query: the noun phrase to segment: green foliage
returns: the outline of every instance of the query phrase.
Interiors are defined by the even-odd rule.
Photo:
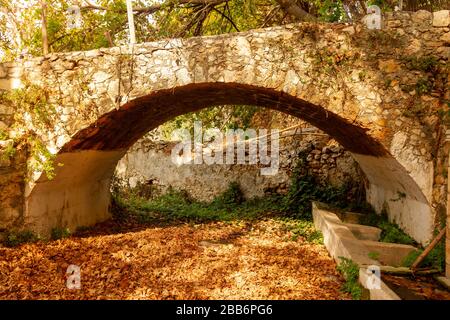
[[[214,35],[279,25],[294,21],[285,9],[280,7],[277,0],[238,0],[228,1],[217,4],[182,4],[177,1],[133,0],[134,8],[143,8],[162,4],[158,10],[141,11],[134,15],[137,41],[141,43],[167,38],[196,36],[201,35]],[[86,3],[75,0],[45,0],[47,7],[47,29],[50,52],[74,51],[96,49],[125,43],[128,39],[126,2],[122,0],[97,0],[93,3],[104,9],[97,9],[86,7]],[[21,1],[21,10],[17,10],[16,1],[0,0],[0,6],[3,10],[0,16],[0,60],[8,61],[16,59],[23,50],[27,50],[30,55],[42,55],[43,39],[40,26],[41,16],[41,7],[37,0]],[[295,2],[306,11],[321,21],[334,22],[345,22],[347,17],[342,0],[320,0],[306,1],[302,0]],[[67,26],[69,17],[66,11],[72,5],[82,5],[82,27],[70,30]],[[435,11],[446,6],[447,0],[417,0],[418,6],[405,10],[414,11],[423,8],[430,11]],[[389,0],[371,0],[368,4],[377,4],[385,11],[392,11],[397,2]]]
[[[70,237],[71,233],[69,229],[67,228],[52,228],[51,233],[51,239],[53,240],[57,240],[66,238]]]
[[[306,153],[299,155],[299,159],[292,175],[290,188],[286,196],[282,200],[282,209],[296,217],[311,218],[312,207],[311,206],[312,201],[317,201],[324,202],[332,206],[348,210],[353,210],[367,207],[365,200],[354,193],[359,189],[351,183],[347,182],[338,187],[323,184],[317,181],[315,177],[307,172],[306,161]]]
[[[321,232],[315,229],[313,222],[309,220],[299,219],[294,219],[284,218],[285,225],[287,230],[291,231],[292,235],[291,241],[296,241],[300,237],[304,238],[307,242],[315,244],[323,244],[323,236]]]
[[[338,271],[342,273],[342,274],[346,280],[342,288],[343,291],[350,294],[354,300],[360,300],[362,296],[363,290],[359,282],[359,266],[355,262],[350,259],[343,257],[338,257],[341,261],[337,268]]]
[[[41,87],[33,84],[26,83],[24,88],[15,89],[7,92],[2,95],[1,100],[20,112],[20,114],[29,113],[31,116],[35,124],[42,128],[51,124],[51,118],[55,111],[54,107],[48,102],[48,98],[49,94],[48,91]],[[20,115],[17,111],[16,115]]]
[[[55,176],[55,166],[54,161],[56,156],[49,151],[41,140],[31,136],[27,138],[30,148],[30,154],[33,160],[34,160],[31,164],[31,168],[36,171],[44,172],[49,180],[53,179]]]
[[[31,163],[31,169],[35,171],[40,171],[45,173],[49,179],[54,179],[55,171],[54,161],[55,157],[46,147],[44,142],[39,138],[35,132],[28,129],[29,125],[24,119],[24,115],[30,115],[33,126],[39,130],[46,131],[48,127],[52,127],[53,117],[55,113],[55,107],[48,102],[49,93],[41,87],[33,84],[25,83],[24,87],[19,89],[15,89],[7,92],[3,92],[0,96],[0,101],[12,107],[17,111],[15,115],[15,121],[13,125],[19,131],[25,132],[21,138],[17,138],[13,145],[8,147],[3,153],[11,157],[14,155],[16,145],[25,140],[29,147],[30,155],[33,160]]]
[[[419,267],[426,267],[436,269],[442,272],[445,270],[446,263],[445,258],[445,241],[441,241],[440,243],[436,245],[425,258],[421,263]],[[411,267],[414,262],[420,255],[423,251],[423,249],[419,249],[421,250],[416,250],[407,255],[403,261],[402,260],[402,265],[406,267]]]
[[[405,233],[395,224],[386,221],[382,221],[378,226],[382,230],[381,239],[380,239],[382,242],[395,243],[414,245],[417,243],[410,237],[410,236]]]
[[[402,112],[402,115],[406,117],[418,118],[422,117],[426,115],[426,106],[422,103],[419,101],[415,101],[412,106]]]
[[[418,95],[421,95],[426,94],[431,92],[434,86],[432,81],[428,78],[420,78],[416,83],[415,88]]]
[[[165,138],[170,138],[173,131],[177,129],[188,129],[192,137],[193,135],[194,122],[198,121],[202,122],[202,126],[204,129],[213,128],[218,128],[235,129],[240,128],[245,130],[249,127],[254,116],[261,108],[254,106],[248,106],[242,105],[240,106],[221,106],[208,108],[195,112],[188,113],[177,117],[169,121],[162,125],[162,133]]]
[[[151,223],[157,221],[174,221],[178,220],[185,221],[203,222],[212,221],[227,221],[237,219],[254,219],[259,217],[268,211],[277,209],[276,199],[271,197],[267,197],[263,199],[254,199],[245,201],[238,185],[233,182],[226,191],[208,203],[191,200],[186,192],[171,189],[166,193],[153,199],[147,199],[136,197],[125,198],[115,193],[114,198],[117,206],[116,217],[120,219],[125,218],[127,213],[133,215],[142,223]]]
[[[40,237],[31,231],[26,230],[24,231],[11,231],[7,232],[6,237],[4,241],[5,246],[10,247],[16,247],[25,243],[31,243],[40,240]]]
[[[323,21],[330,22],[343,22],[346,18],[346,14],[341,0],[336,1],[334,0],[323,0],[319,1],[314,1],[318,9],[319,19]]]
[[[185,192],[173,190],[170,190],[166,193],[151,200],[135,197],[131,197],[126,199],[116,194],[114,196],[116,207],[113,211],[115,218],[121,220],[126,219],[131,216],[136,218],[138,222],[145,224],[159,222],[165,222],[182,221],[200,223],[198,222],[221,221],[244,220],[252,220],[264,217],[273,217],[282,221],[286,229],[291,232],[292,236],[291,240],[296,241],[300,236],[306,241],[315,244],[323,244],[323,237],[320,231],[315,230],[312,221],[304,218],[294,218],[287,216],[282,207],[282,196],[276,195],[245,200],[240,190],[239,185],[235,183],[231,183],[228,189],[212,201],[208,203],[191,200]]]
[[[399,226],[394,223],[389,222],[387,219],[387,215],[385,212],[380,215],[373,212],[365,215],[360,223],[367,225],[378,227],[382,230],[380,238],[380,242],[395,243],[414,245],[418,244],[414,240],[399,228]]]
[[[435,72],[437,71],[439,66],[439,62],[437,58],[433,56],[420,56],[422,57],[414,56],[407,56],[409,57],[404,58],[406,65],[409,70],[416,70],[424,72]]]
[[[0,151],[1,153],[1,159],[5,160],[9,160],[13,158],[16,152],[16,148],[14,142],[10,143],[8,143],[4,149]]]
[[[0,129],[0,141],[7,140],[9,137],[8,131],[7,133],[5,130]]]
[[[379,253],[377,252],[369,252],[368,255],[369,258],[376,260],[378,260],[379,256]]]
[[[239,205],[243,203],[245,199],[241,189],[240,188],[239,184],[236,182],[232,182],[229,186],[227,190],[213,201],[213,205],[214,205],[218,208],[229,208],[233,206]]]
[[[171,189],[165,194],[149,199],[143,198],[138,191],[124,193],[115,191],[114,196],[117,205],[116,216],[120,220],[126,217],[126,213],[131,213],[143,222],[153,222],[159,220],[166,220],[170,221],[177,220],[202,221],[242,219],[255,219],[267,214],[282,217],[288,217],[308,221],[312,221],[312,214],[311,201],[318,201],[324,202],[337,207],[349,210],[354,210],[360,208],[367,208],[364,198],[355,196],[355,187],[349,183],[339,188],[318,183],[314,177],[308,173],[304,166],[306,153],[301,156],[292,176],[292,180],[287,194],[283,195],[278,194],[252,199],[245,199],[240,188],[237,183],[231,183],[228,189],[209,203],[194,201],[184,192]],[[299,225],[297,229],[302,230],[310,229],[308,234],[294,233],[313,240],[318,240],[320,235],[312,232],[312,225]]]

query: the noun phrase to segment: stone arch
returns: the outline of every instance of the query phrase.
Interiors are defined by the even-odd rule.
[[[432,227],[431,210],[428,202],[421,189],[405,169],[390,153],[382,142],[371,135],[370,131],[323,107],[277,89],[233,82],[203,82],[177,86],[173,88],[157,90],[132,100],[120,107],[102,115],[92,124],[77,132],[59,151],[55,162],[64,164],[56,168],[56,177],[49,181],[44,174],[36,182],[26,195],[26,207],[27,223],[43,233],[48,232],[49,227],[56,226],[74,228],[81,225],[89,225],[103,220],[109,217],[108,209],[110,201],[109,186],[116,164],[131,145],[147,132],[174,117],[189,112],[215,105],[245,104],[271,108],[299,117],[326,132],[351,152],[367,176],[370,183],[368,187],[368,200],[380,211],[387,202],[392,203],[390,210],[397,210],[413,224],[428,220],[430,225],[421,225],[420,229],[408,229],[408,225],[402,226],[420,242],[427,241]]]

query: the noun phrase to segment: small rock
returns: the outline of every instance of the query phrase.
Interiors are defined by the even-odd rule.
[[[388,73],[392,73],[400,71],[400,65],[394,60],[392,59],[384,61],[382,60],[379,61],[379,69],[384,72]]]
[[[437,184],[445,184],[445,179],[444,177],[439,175],[439,176],[436,177],[435,182]]]
[[[388,21],[387,24],[388,27],[391,28],[396,28],[401,26],[402,25],[401,21],[397,20],[391,20],[393,21]]]
[[[446,43],[450,43],[450,32],[448,32],[446,33],[442,36],[440,40],[444,41]]]
[[[419,10],[419,11],[412,13],[411,17],[412,21],[416,23],[420,23],[428,21],[431,22],[432,18],[432,13],[428,11],[424,10]]]

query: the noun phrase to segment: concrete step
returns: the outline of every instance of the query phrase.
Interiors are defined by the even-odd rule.
[[[317,202],[313,202],[313,216],[316,229],[322,231],[325,245],[330,254],[338,264],[342,262],[340,257],[344,257],[352,260],[360,266],[359,279],[362,285],[369,291],[371,300],[398,300],[401,298],[387,286],[381,278],[380,288],[374,288],[368,285],[370,282],[368,277],[373,273],[369,272],[367,266],[377,265],[381,264],[378,261],[370,258],[368,248],[363,244],[364,240],[358,240],[346,225],[344,225],[335,212],[330,211],[325,204]]]
[[[365,215],[360,213],[352,212],[345,212],[340,214],[340,218],[344,223],[359,224],[361,220]]]
[[[366,240],[379,241],[382,230],[376,227],[362,225],[350,223],[344,223],[345,226],[349,228],[356,238],[360,240]]]
[[[377,260],[381,263],[385,265],[395,266],[393,267],[401,266],[404,259],[412,252],[418,250],[414,246],[394,243],[387,243],[369,240],[361,240],[360,242],[365,245],[368,249],[370,253],[375,253],[377,256]]]

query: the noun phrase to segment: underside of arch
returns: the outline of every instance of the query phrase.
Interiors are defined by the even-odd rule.
[[[370,200],[379,211],[398,194],[407,195],[392,205],[395,210],[403,210],[400,214],[408,222],[403,225],[412,236],[421,243],[427,241],[432,227],[429,204],[421,190],[405,169],[393,158],[382,144],[368,134],[367,130],[324,108],[279,91],[261,87],[231,83],[201,83],[163,90],[133,100],[121,107],[102,116],[92,125],[80,131],[62,148],[55,161],[64,165],[56,167],[56,178],[49,180],[43,175],[28,193],[26,200],[26,214],[28,223],[43,233],[48,232],[53,226],[74,228],[83,225],[89,225],[103,220],[110,216],[108,210],[110,202],[110,181],[117,163],[129,147],[150,130],[179,115],[216,105],[252,105],[275,109],[300,118],[329,134],[354,155],[370,182],[369,190]],[[410,227],[416,223],[421,225],[421,230]]]
[[[61,152],[71,152],[77,150],[114,150],[128,148],[150,130],[179,115],[217,105],[252,105],[270,108],[287,113],[300,118],[329,134],[348,150],[355,153],[376,156],[386,156],[387,152],[381,143],[366,134],[366,130],[329,111],[322,107],[297,98],[283,92],[261,87],[232,83],[215,82],[211,83],[192,84],[172,89],[161,90],[144,97],[133,100],[116,111],[104,115],[93,125],[81,131],[67,144],[62,148]]]

